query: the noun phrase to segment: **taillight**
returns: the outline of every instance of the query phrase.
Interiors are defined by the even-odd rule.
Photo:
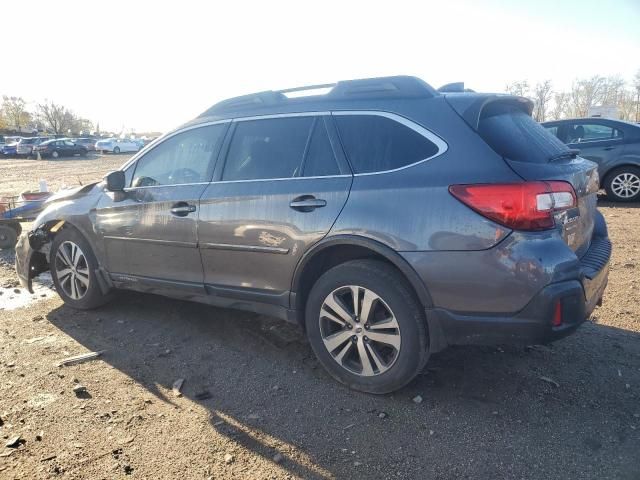
[[[479,184],[453,185],[449,187],[450,193],[466,205],[480,214],[511,229],[532,231],[550,229],[555,226],[554,213],[576,207],[577,203],[575,192],[571,184],[563,181],[534,181],[528,182],[501,184]]]
[[[558,300],[555,304],[554,309],[554,313],[552,321],[552,325],[553,327],[557,327],[561,326],[563,322],[562,313],[562,304],[560,300]]]

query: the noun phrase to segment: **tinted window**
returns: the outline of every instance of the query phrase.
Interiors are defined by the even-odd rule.
[[[279,178],[287,178],[299,176],[306,145],[309,139],[310,130],[314,121],[314,117],[291,117],[283,118],[238,122],[229,149],[223,173],[222,180],[245,180]]]
[[[558,131],[558,126],[545,126],[545,129],[554,136],[559,138]]]
[[[303,176],[307,177],[337,175],[340,173],[338,165],[333,152],[323,119],[317,118],[304,163],[303,172]]]
[[[342,142],[349,160],[356,173],[383,171],[395,169],[429,158],[437,153],[438,147],[433,143],[414,130],[391,119],[375,115],[336,115],[335,117]]]
[[[485,108],[482,114],[478,130],[482,138],[500,155],[511,160],[536,163],[545,163],[552,157],[569,150],[561,141],[536,122],[526,113],[517,107],[502,103],[494,103]]]
[[[219,124],[189,130],[175,135],[159,144],[137,161],[132,183],[133,187],[144,186],[167,185],[206,182],[211,180],[213,163],[212,158],[222,140],[227,124]]]
[[[622,132],[612,127],[600,124],[580,124],[569,126],[567,135],[568,143],[575,143],[589,141],[609,140],[622,137]]]

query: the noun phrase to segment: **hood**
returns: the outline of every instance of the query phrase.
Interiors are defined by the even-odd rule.
[[[87,195],[91,192],[95,190],[95,187],[101,182],[94,182],[88,184],[61,190],[57,192],[47,199],[44,203],[46,205],[63,200],[69,200],[78,198]]]

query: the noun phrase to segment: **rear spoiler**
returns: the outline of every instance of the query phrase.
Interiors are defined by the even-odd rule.
[[[472,128],[477,132],[483,111],[489,106],[497,103],[510,104],[520,109],[528,115],[532,114],[534,103],[530,100],[524,97],[501,94],[456,93],[445,94],[445,98],[447,102],[465,121]]]

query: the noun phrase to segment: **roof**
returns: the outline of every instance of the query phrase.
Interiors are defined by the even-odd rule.
[[[232,98],[217,103],[201,114],[198,118],[209,117],[223,117],[233,115],[250,115],[254,112],[263,114],[270,110],[278,110],[284,107],[305,106],[302,108],[320,108],[326,106],[364,100],[430,98],[439,95],[438,91],[419,78],[410,76],[392,76],[364,79],[339,81],[333,84],[315,85],[275,91],[271,90]],[[319,90],[327,90],[325,94],[314,94]],[[310,94],[303,96],[298,96],[306,92]]]

